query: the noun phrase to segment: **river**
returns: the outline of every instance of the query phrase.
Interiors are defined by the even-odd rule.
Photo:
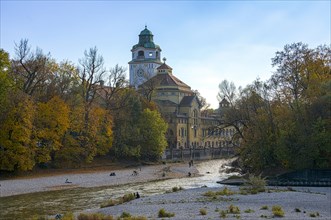
[[[218,187],[221,185],[216,183],[216,181],[222,180],[233,174],[227,174],[223,172],[220,169],[222,165],[228,162],[228,160],[220,159],[201,162],[195,165],[201,175],[202,176],[195,177],[163,180],[137,184],[129,184],[113,187],[115,186],[84,188],[78,188],[62,190],[25,194],[0,198],[0,219],[8,220],[13,219],[27,219],[31,218],[37,214],[40,216],[46,215],[44,216],[54,215],[58,213],[64,213],[69,211],[73,212],[77,212],[85,210],[99,208],[101,204],[107,200],[121,196],[127,193],[139,192],[141,195],[146,196],[163,193],[171,189],[176,186],[186,189],[193,188],[198,188],[203,186],[212,187]]]

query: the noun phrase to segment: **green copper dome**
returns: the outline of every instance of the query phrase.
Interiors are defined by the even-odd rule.
[[[160,49],[160,47],[153,42],[153,35],[151,31],[147,29],[147,26],[145,26],[145,29],[140,32],[139,36],[139,40],[138,44],[134,45],[133,48],[134,49],[138,47],[150,48],[155,49]]]
[[[141,31],[140,35],[138,36],[143,35],[152,35],[153,36],[152,32],[146,28],[148,27],[146,26],[145,25],[145,29]]]

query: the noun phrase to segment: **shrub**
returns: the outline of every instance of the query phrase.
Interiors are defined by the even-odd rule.
[[[178,186],[172,188],[172,192],[176,192],[184,189],[181,187],[176,187]]]
[[[209,197],[214,197],[218,195],[225,196],[227,196],[235,194],[236,193],[230,190],[226,187],[221,190],[216,192],[210,191],[205,192],[203,195]]]
[[[205,208],[201,208],[200,210],[200,214],[203,215],[207,215],[207,210]]]
[[[315,213],[310,213],[309,216],[312,217],[319,217],[319,213],[317,212]]]
[[[203,196],[212,197],[216,195],[216,193],[211,191],[208,191],[204,193]]]
[[[166,212],[165,209],[161,208],[163,209],[160,209],[158,213],[158,217],[172,217],[176,215],[174,213]]]
[[[249,187],[248,188],[244,188],[250,193],[253,194],[257,194],[259,192],[264,192],[266,191],[266,187],[267,183],[266,184],[266,179],[261,177],[261,175],[257,176],[253,175],[249,175],[248,179],[245,185]]]
[[[102,208],[106,207],[113,206],[125,203],[126,202],[128,202],[135,199],[136,198],[134,194],[132,193],[128,193],[130,194],[126,194],[122,197],[120,197],[115,200],[111,199],[106,202],[107,203],[101,204],[100,208],[101,207]]]
[[[226,195],[227,196],[235,194],[234,193],[234,192],[230,190],[226,187],[224,188],[223,189],[223,190],[217,192],[217,195],[224,195],[222,196]]]
[[[264,210],[268,210],[268,206],[266,205],[263,206],[259,209]]]
[[[272,211],[274,216],[277,217],[283,217],[284,215],[284,211],[283,211],[281,206],[276,205],[272,207]]]
[[[251,209],[248,209],[243,212],[247,213],[254,213],[255,211]]]
[[[222,218],[226,218],[227,216],[227,211],[223,210],[221,210],[220,213],[220,217]]]
[[[240,214],[240,210],[238,206],[235,206],[231,204],[228,208],[228,212],[232,214]]]
[[[127,218],[131,217],[131,214],[127,212],[122,212],[121,216],[119,217],[122,218]]]

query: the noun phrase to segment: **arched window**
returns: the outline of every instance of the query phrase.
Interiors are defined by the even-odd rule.
[[[138,51],[138,58],[144,58],[144,51]]]

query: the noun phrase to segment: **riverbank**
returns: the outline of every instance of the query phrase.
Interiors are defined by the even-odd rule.
[[[189,171],[193,175],[198,175],[197,169],[193,166],[189,167],[187,163],[181,162],[183,163],[170,163],[166,164],[138,166],[127,168],[114,170],[113,167],[103,168],[106,170],[89,170],[89,172],[70,172],[53,176],[31,177],[18,178],[3,180],[0,181],[0,197],[4,197],[29,193],[49,191],[82,187],[117,186],[132,183],[139,183],[174,178],[181,178],[187,176]],[[111,176],[112,173],[116,174]]]
[[[174,213],[174,217],[169,219],[176,220],[193,219],[197,220],[201,219],[220,219],[222,210],[225,212],[223,216],[227,219],[254,219],[273,218],[274,216],[272,209],[273,206],[280,206],[284,213],[283,219],[291,220],[314,219],[331,219],[331,208],[330,204],[331,198],[331,188],[327,187],[320,188],[312,187],[293,187],[290,191],[285,188],[276,188],[270,187],[268,192],[251,195],[244,195],[238,194],[240,187],[228,187],[228,189],[237,193],[233,195],[208,197],[203,195],[207,192],[216,192],[223,188],[200,188],[184,190],[174,193],[169,193],[140,198],[127,203],[111,207],[93,210],[89,210],[89,212],[97,212],[109,215],[120,216],[124,211],[134,216],[143,216],[149,219],[157,219],[159,210],[164,208],[166,212]],[[238,213],[236,214],[226,212],[231,205],[239,208]],[[206,215],[200,214],[203,209]]]

